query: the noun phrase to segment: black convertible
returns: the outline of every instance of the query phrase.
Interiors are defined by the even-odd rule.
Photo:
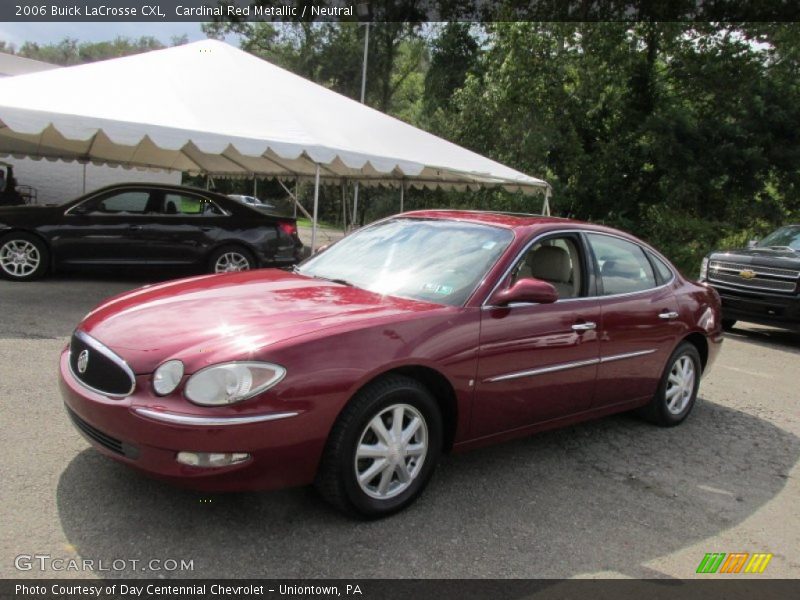
[[[219,194],[201,189],[161,184],[119,184],[99,189],[61,206],[32,206],[0,207],[0,276],[19,281],[34,279],[61,265],[198,265],[212,272],[238,271],[264,266],[289,267],[301,258],[302,244],[298,236],[295,218],[267,214]]]

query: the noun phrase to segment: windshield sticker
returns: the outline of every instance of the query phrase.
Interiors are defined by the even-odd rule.
[[[433,293],[439,295],[449,295],[453,293],[454,289],[452,286],[436,284],[434,283],[427,283],[422,286],[424,291]]]

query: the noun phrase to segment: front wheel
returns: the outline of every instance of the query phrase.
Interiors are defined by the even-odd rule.
[[[649,405],[639,411],[644,418],[658,425],[666,427],[678,425],[686,419],[693,408],[697,395],[702,368],[700,357],[696,347],[691,343],[683,342],[675,350],[668,361],[657,391]]]
[[[442,419],[437,403],[426,388],[416,380],[402,376],[393,375],[371,383],[357,394],[338,419],[330,435],[316,481],[316,487],[325,499],[344,512],[367,518],[383,517],[403,509],[413,502],[423,490],[432,475],[440,454],[442,442]]]
[[[246,249],[234,246],[228,246],[218,249],[211,254],[209,261],[209,271],[213,273],[219,273],[245,271],[256,267],[256,262],[254,256]]]
[[[30,281],[41,277],[47,272],[49,255],[47,248],[43,241],[33,235],[21,232],[19,233],[12,233],[0,238],[0,275],[7,279],[18,281]]]

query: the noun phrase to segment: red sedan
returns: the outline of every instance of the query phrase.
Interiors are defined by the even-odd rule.
[[[61,358],[61,386],[68,413],[78,428],[100,452],[156,477],[210,491],[266,489],[315,483],[325,498],[348,512],[374,517],[397,511],[411,503],[428,483],[441,452],[463,450],[634,408],[657,425],[675,426],[687,418],[696,399],[700,377],[710,367],[721,345],[720,300],[712,288],[684,279],[660,253],[630,235],[605,227],[554,218],[467,211],[418,211],[386,219],[350,235],[291,271],[263,270],[197,277],[134,290],[106,301],[84,318]]]

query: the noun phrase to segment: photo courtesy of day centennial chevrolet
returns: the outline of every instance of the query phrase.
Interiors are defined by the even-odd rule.
[[[67,411],[77,429],[102,453],[156,478],[206,491],[273,489],[314,483],[324,498],[348,513],[369,517],[384,516],[410,505],[428,483],[442,452],[460,451],[631,409],[655,424],[667,427],[681,424],[692,412],[701,378],[714,362],[722,342],[720,297],[710,286],[685,279],[657,250],[628,234],[603,226],[556,218],[473,211],[426,210],[389,217],[358,230],[289,271],[269,269],[207,275],[149,286],[111,298],[90,312],[77,327],[60,360],[60,384]]]

